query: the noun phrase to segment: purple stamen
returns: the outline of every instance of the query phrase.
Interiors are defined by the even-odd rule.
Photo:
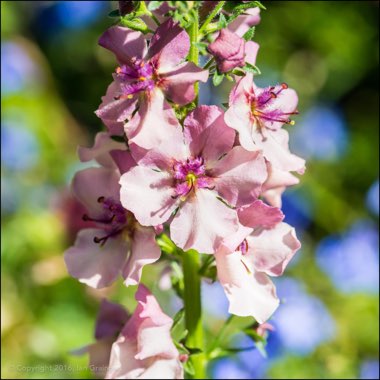
[[[248,247],[249,249],[248,243],[246,239],[244,239],[244,240],[239,246],[237,250],[241,252],[244,256],[248,251]]]
[[[82,219],[85,221],[91,221],[97,223],[102,224],[106,235],[102,237],[95,237],[94,242],[103,246],[109,238],[115,236],[119,234],[124,230],[133,230],[133,220],[133,216],[127,217],[127,211],[123,207],[120,202],[113,199],[113,198],[101,196],[97,201],[101,204],[103,211],[102,215],[97,218],[93,218],[86,214],[83,215]]]
[[[104,245],[109,238],[117,235],[122,232],[121,228],[120,230],[115,230],[111,232],[107,235],[100,238],[96,236],[95,236],[93,240],[95,244],[100,244],[100,246],[104,246]]]
[[[174,178],[178,181],[175,186],[175,195],[171,198],[175,199],[181,196],[187,196],[193,189],[200,188],[205,188],[212,189],[210,186],[210,178],[206,176],[206,170],[203,157],[199,157],[195,158],[189,158],[183,161],[178,162],[173,165]]]
[[[136,60],[130,65],[123,65],[117,68],[116,71],[117,77],[124,83],[121,85],[122,93],[118,96],[116,98],[128,97],[142,91],[146,90],[150,91],[154,88],[155,84],[154,77],[154,68],[149,62],[145,62],[141,60]]]
[[[274,123],[295,124],[289,117],[290,115],[297,114],[299,111],[289,112],[284,112],[277,108],[274,103],[283,90],[287,90],[288,86],[285,82],[280,85],[264,88],[259,95],[250,99],[252,110],[253,117],[257,120],[260,128],[264,125],[259,120],[268,121]]]

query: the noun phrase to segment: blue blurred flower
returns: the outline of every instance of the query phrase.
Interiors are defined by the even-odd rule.
[[[252,379],[252,378],[248,370],[244,368],[242,368],[241,364],[232,358],[222,358],[215,363],[212,368],[212,378],[217,379]]]
[[[368,209],[374,213],[374,214],[379,215],[379,180],[378,180],[374,183],[373,183],[369,190],[368,190],[366,198],[366,202]]]
[[[88,26],[94,22],[103,14],[105,10],[109,3],[105,1],[59,1],[56,5],[56,9],[59,20],[63,26],[72,29],[77,29],[84,28]]]
[[[355,224],[343,237],[337,236],[330,236],[322,240],[317,249],[317,262],[320,267],[331,279],[336,287],[341,291],[347,293],[351,293],[357,291],[372,293],[378,292],[379,288],[379,253],[378,255],[379,243],[378,232],[376,227],[372,223],[362,221]]]
[[[16,124],[13,122],[4,121],[1,126],[1,141],[2,139],[1,148],[1,160],[3,166],[13,170],[26,170],[31,168],[37,163],[39,156],[39,145],[36,136],[31,131],[26,129],[20,123]]]
[[[254,348],[255,349],[242,351],[236,354],[236,357],[241,367],[248,371],[251,377],[249,378],[262,378],[264,375],[270,363],[271,355],[268,355],[268,358],[263,357],[263,356],[258,349]],[[233,347],[239,348],[243,348],[254,347],[254,343],[251,338],[245,335],[240,335],[235,338],[233,343]],[[269,353],[269,345],[273,346],[273,341],[270,342],[269,340],[272,335],[270,331],[268,338],[268,343],[265,350]]]
[[[332,161],[336,160],[342,156],[346,151],[348,144],[348,135],[345,122],[340,112],[333,108],[325,106],[317,106],[310,109],[302,119],[292,130],[292,136],[290,140],[290,148],[298,154],[307,159],[313,158],[321,160]]]
[[[2,175],[1,180],[1,214],[10,214],[16,212],[20,204],[20,186],[12,178],[8,178]]]
[[[4,95],[11,94],[22,91],[26,88],[32,85],[38,84],[41,80],[39,72],[27,53],[21,45],[9,41],[1,43],[1,75],[2,79],[1,84],[1,90],[2,96]]]
[[[309,226],[311,222],[313,213],[312,206],[306,195],[303,192],[294,190],[295,191],[289,191],[283,194],[282,199],[282,210],[285,215],[284,223],[285,222],[296,228],[296,229],[299,234]]]
[[[377,360],[367,360],[362,363],[360,371],[360,379],[379,379],[379,361]]]
[[[275,331],[270,333],[270,335],[277,335],[283,350],[289,352],[300,355],[306,355],[310,353],[319,345],[333,338],[335,331],[335,322],[322,302],[314,296],[307,295],[300,284],[295,280],[286,278],[276,280],[278,293],[279,297],[285,301],[278,309],[270,323],[274,325]]]
[[[38,9],[37,16],[34,21],[34,25],[41,38],[48,39],[54,37],[61,32],[67,29],[74,29],[72,30],[84,29],[95,22],[101,17],[102,17],[109,6],[109,2],[105,1],[59,1],[47,5],[43,4]]]
[[[223,288],[218,281],[211,284],[206,282],[202,282],[202,307],[206,312],[216,317],[225,318],[229,317],[228,309],[229,305],[227,298],[224,292]]]

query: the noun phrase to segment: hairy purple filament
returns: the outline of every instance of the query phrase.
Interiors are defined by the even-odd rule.
[[[149,62],[145,62],[141,60],[136,60],[130,65],[123,65],[117,68],[116,71],[117,77],[123,82],[121,86],[122,90],[122,94],[118,98],[122,97],[131,98],[135,94],[141,91],[150,91],[154,88],[155,84],[154,75],[154,68]]]
[[[294,125],[294,121],[289,118],[290,115],[298,114],[298,111],[291,112],[287,113],[283,112],[276,107],[271,107],[274,101],[282,91],[288,88],[288,86],[285,82],[280,85],[265,88],[258,96],[250,95],[250,100],[251,104],[252,114],[258,123],[259,129],[263,128],[261,121],[278,122],[286,124]]]
[[[193,189],[202,188],[206,188],[210,189],[211,178],[206,175],[206,169],[204,164],[204,160],[201,156],[196,158],[190,158],[185,161],[178,162],[173,166],[174,176],[176,180],[176,185],[175,189],[176,195],[172,198],[176,198],[180,196],[187,196]]]
[[[128,227],[127,220],[128,222],[126,210],[122,207],[121,203],[111,198],[99,197],[98,202],[102,204],[104,213],[101,218],[91,218],[85,213],[82,218],[85,221],[92,221],[103,225],[104,230],[109,233],[101,238],[95,236],[94,242],[103,246],[109,238],[117,235],[121,233],[124,229]]]
[[[247,253],[248,251],[248,243],[246,239],[244,239],[244,241],[238,246],[237,250],[241,252],[243,255]]]

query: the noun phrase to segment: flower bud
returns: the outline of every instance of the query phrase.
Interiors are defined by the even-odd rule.
[[[208,46],[208,50],[215,58],[218,68],[219,72],[224,73],[230,71],[235,68],[244,66],[245,52],[245,41],[240,37],[234,33],[227,29],[222,29],[219,34],[215,41]]]

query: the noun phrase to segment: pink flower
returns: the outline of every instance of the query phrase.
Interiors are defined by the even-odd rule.
[[[260,23],[261,20],[260,15],[260,8],[255,7],[253,8],[246,9],[244,13],[239,16],[233,21],[228,25],[228,29],[235,33],[239,36],[243,36],[250,28]]]
[[[274,285],[268,276],[278,276],[282,274],[286,266],[295,253],[300,248],[300,244],[296,237],[294,229],[286,223],[281,222],[283,215],[279,209],[269,206],[258,200],[251,205],[239,210],[239,217],[242,223],[237,232],[224,241],[215,255],[216,260],[218,277],[230,302],[229,312],[241,316],[252,316],[260,323],[264,323],[273,313],[279,304]]]
[[[95,336],[96,342],[74,351],[72,353],[79,355],[86,353],[89,353],[89,359],[90,368],[95,375],[102,378],[105,376],[109,363],[112,345],[116,341],[117,337],[123,328],[128,319],[128,314],[122,306],[103,299],[99,311],[95,327]]]
[[[273,168],[271,164],[267,162],[268,177],[262,187],[262,196],[270,205],[281,208],[282,203],[281,196],[288,186],[291,186],[299,183],[299,179],[289,172],[280,170]]]
[[[113,142],[103,134],[99,134],[93,148],[80,148],[79,152],[81,157],[86,159],[92,157],[104,162],[108,163],[109,167],[97,167],[85,169],[76,173],[72,182],[72,190],[77,199],[86,207],[87,213],[83,215],[83,220],[92,223],[95,227],[81,230],[78,234],[74,245],[65,252],[65,260],[69,273],[83,283],[95,288],[100,288],[108,286],[121,274],[125,280],[125,285],[134,285],[139,283],[143,266],[156,261],[160,256],[160,250],[155,240],[155,229],[141,226],[130,211],[124,209],[120,202],[120,188],[119,184],[120,176],[125,170],[129,170],[135,163],[129,152],[121,150],[113,150],[107,155],[103,146],[112,146]],[[111,164],[111,157],[113,157],[115,164]]]
[[[142,378],[147,379],[183,379],[183,369],[180,361],[179,354],[171,338],[170,331],[173,322],[171,318],[163,313],[155,298],[141,283],[135,295],[138,304],[135,311],[124,327],[119,336],[112,346],[109,368],[106,375],[105,379],[138,379]]]
[[[170,220],[170,232],[172,240],[185,251],[192,248],[205,253],[214,253],[222,240],[236,231],[238,227],[237,211],[226,204],[238,207],[252,203],[260,194],[261,186],[267,176],[265,163],[260,151],[248,151],[240,147],[233,147],[235,132],[224,123],[222,110],[215,106],[200,106],[188,115],[184,123],[184,136],[178,134],[175,140],[167,141],[149,151],[139,162],[139,166],[133,168],[121,177],[121,199],[123,206],[132,211],[140,223],[145,226],[160,224]],[[177,208],[175,215],[170,218]]]
[[[232,32],[227,28],[220,30],[219,34],[215,41],[208,46],[208,50],[215,58],[219,72],[224,73],[229,71],[237,67],[243,67],[246,61],[254,65],[255,64],[258,48],[258,44],[250,41],[246,42],[236,34]]]
[[[284,124],[294,124],[290,116],[297,113],[296,108],[298,100],[296,93],[285,84],[264,88],[259,88],[254,84],[252,74],[249,73],[241,79],[233,89],[230,94],[229,107],[225,115],[225,120],[228,125],[239,132],[239,139],[240,143],[245,149],[250,150],[262,149],[265,158],[272,164],[274,168],[284,171],[296,171],[302,174],[305,169],[305,161],[302,159],[290,153],[288,146],[288,132],[280,127]]]
[[[158,28],[151,40],[148,48],[143,34],[120,26],[111,27],[100,37],[99,44],[114,53],[120,65],[114,75],[114,81],[109,87],[100,107],[96,112],[113,134],[122,134],[125,128],[128,140],[146,149],[151,148],[170,136],[174,131],[180,127],[173,110],[165,98],[169,99],[176,104],[183,105],[192,101],[195,97],[194,86],[195,81],[207,81],[208,71],[200,68],[191,62],[183,62],[188,54],[190,46],[189,35],[170,18]],[[138,106],[137,114],[132,114]]]

